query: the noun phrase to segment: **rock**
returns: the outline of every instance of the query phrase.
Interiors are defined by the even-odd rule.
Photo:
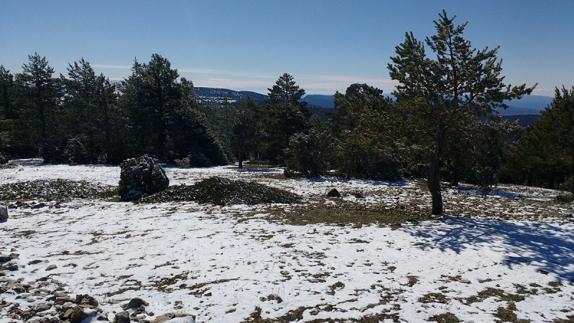
[[[177,322],[182,323],[195,323],[195,316],[185,313],[167,313],[157,317],[157,318],[152,321],[152,323],[164,323],[168,322],[175,323]]]
[[[114,319],[113,323],[130,323],[130,317],[128,312],[126,311],[124,311],[117,314],[116,315]]]
[[[62,314],[61,319],[66,320],[67,320],[71,323],[80,323],[88,316],[79,305],[74,307],[69,309],[65,311],[63,315]]]
[[[9,217],[8,214],[8,210],[6,206],[0,205],[0,222],[5,222],[7,221]]]
[[[131,309],[139,309],[141,308],[149,305],[148,303],[140,298],[132,298],[128,303],[123,305],[122,307],[124,310]]]
[[[94,308],[98,306],[99,304],[97,300],[93,297],[86,294],[80,294],[82,295],[77,295],[76,298],[75,303],[82,306],[86,306]]]
[[[14,259],[18,258],[19,255],[14,253],[13,253],[9,255],[0,255],[0,264],[4,263],[9,262]]]
[[[46,303],[42,303],[32,306],[32,310],[37,313],[37,312],[41,312],[49,310],[52,306]]]
[[[327,197],[332,198],[336,198],[341,197],[341,195],[339,191],[336,189],[335,188],[331,189],[327,194]]]
[[[361,192],[351,192],[350,194],[356,198],[357,198],[361,199],[365,197],[363,193]]]
[[[1,268],[4,270],[11,271],[17,271],[19,267],[18,266],[17,264],[10,262],[10,263],[3,264]]]
[[[140,157],[127,159],[120,164],[121,172],[118,192],[122,201],[135,201],[145,196],[160,192],[166,189],[169,185],[169,180],[157,161],[146,155]]]
[[[48,265],[50,266],[46,267],[45,271],[50,271],[55,269],[58,267],[55,265]]]

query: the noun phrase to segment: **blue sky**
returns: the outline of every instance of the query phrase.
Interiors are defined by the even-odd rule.
[[[0,11],[0,63],[17,73],[29,53],[37,52],[47,57],[58,72],[65,72],[67,63],[84,57],[99,71],[114,79],[120,79],[127,75],[134,58],[146,62],[155,51],[169,58],[181,75],[193,80],[196,86],[223,87],[264,92],[282,72],[290,72],[308,93],[331,93],[344,90],[350,83],[369,83],[390,92],[395,84],[389,78],[386,66],[395,46],[402,41],[406,31],[412,31],[421,39],[433,32],[433,21],[442,9],[457,15],[460,21],[470,21],[466,34],[476,47],[500,45],[508,82],[540,83],[535,94],[551,95],[555,86],[574,85],[574,0],[535,1],[513,0],[451,0],[388,1],[334,0],[234,0],[222,1],[210,0],[136,1],[118,0],[78,1],[60,0],[54,1],[2,0]]]

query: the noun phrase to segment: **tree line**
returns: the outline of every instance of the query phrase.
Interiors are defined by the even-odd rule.
[[[119,83],[112,82],[103,75],[97,75],[85,59],[69,64],[66,75],[56,76],[45,57],[35,54],[29,56],[20,73],[13,74],[0,65],[0,154],[15,157],[41,156],[48,163],[117,163],[128,157],[149,154],[165,162],[185,159],[188,166],[223,165],[237,160],[240,168],[246,160],[286,166],[285,175],[310,177],[329,175],[378,180],[397,180],[403,178],[426,178],[434,214],[443,213],[442,188],[445,184],[457,186],[460,181],[478,184],[486,190],[500,181],[574,190],[574,89],[557,89],[554,101],[531,127],[524,129],[497,116],[496,110],[506,107],[505,102],[530,94],[534,86],[505,84],[497,48],[477,49],[463,36],[467,23],[456,24],[455,19],[442,12],[435,24],[435,33],[421,41],[411,33],[406,33],[404,41],[397,46],[388,66],[389,74],[398,84],[392,99],[383,95],[383,91],[366,84],[352,84],[342,93],[336,93],[334,110],[320,113],[301,100],[306,91],[298,86],[293,76],[284,73],[269,89],[267,102],[246,101],[216,106],[198,104],[193,95],[193,83],[179,75],[166,58],[154,53],[148,63],[134,62],[130,75]]]

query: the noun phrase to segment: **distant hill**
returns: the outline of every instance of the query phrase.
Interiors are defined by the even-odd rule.
[[[509,108],[499,111],[500,114],[505,116],[510,115],[535,115],[539,114],[551,103],[553,99],[552,97],[545,96],[529,95],[531,96],[526,96],[519,100],[513,100],[507,103]]]
[[[327,109],[331,109],[334,108],[334,95],[333,95],[310,94],[303,97],[303,101],[306,102],[310,105],[318,107]]]
[[[549,105],[552,101],[553,97],[544,96],[530,95],[519,100],[515,100],[508,102],[509,108],[500,110],[499,113],[506,116],[524,115],[537,115]],[[334,108],[334,95],[330,95],[308,94],[302,100],[311,105],[327,109],[331,109]]]
[[[511,121],[517,121],[520,126],[523,127],[528,127],[534,123],[540,116],[540,114],[521,114],[519,115],[502,115],[502,118]]]
[[[234,103],[244,101],[245,99],[250,98],[255,101],[259,102],[267,100],[267,96],[259,93],[248,91],[237,91],[228,89],[218,88],[198,87],[194,87],[193,92],[196,97],[197,101],[201,103]]]
[[[195,87],[194,92],[199,102],[206,103],[222,103],[226,102],[231,103],[240,102],[248,98],[258,102],[262,102],[268,99],[267,95],[262,94],[250,91],[239,91],[221,88]],[[509,108],[499,110],[500,115],[505,116],[510,116],[527,115],[530,117],[524,117],[524,122],[526,119],[531,120],[533,115],[537,115],[547,107],[552,101],[552,97],[534,95],[530,95],[519,100],[515,100],[508,102]],[[303,101],[316,108],[334,109],[334,95],[312,94],[308,94],[303,97]]]

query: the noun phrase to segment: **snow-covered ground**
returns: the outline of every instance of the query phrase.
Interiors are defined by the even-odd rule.
[[[4,279],[36,280],[49,276],[63,284],[63,289],[76,294],[89,294],[97,299],[110,320],[121,310],[120,305],[137,296],[150,304],[145,308],[150,319],[167,312],[183,312],[195,315],[198,322],[236,322],[248,319],[260,309],[261,318],[299,319],[306,321],[326,319],[365,319],[419,322],[440,314],[451,313],[464,322],[493,322],[509,312],[533,322],[574,319],[574,205],[557,205],[551,202],[556,191],[505,186],[484,198],[470,190],[447,190],[446,199],[449,210],[471,210],[472,217],[447,216],[443,219],[403,225],[398,228],[374,225],[332,225],[324,224],[292,225],[269,220],[265,206],[218,206],[189,203],[136,204],[87,200],[76,200],[62,204],[48,203],[41,208],[11,208],[9,221],[0,225],[0,254],[18,253],[18,271],[6,271]],[[280,169],[238,172],[233,166],[205,169],[166,169],[172,184],[191,183],[210,176],[246,179],[286,189],[302,195],[308,201],[335,187],[341,191],[362,191],[364,200],[348,196],[342,200],[383,206],[402,203],[415,197],[422,201],[429,200],[415,182],[390,183],[366,181],[340,181],[332,179],[314,181],[282,179]],[[29,162],[16,168],[0,169],[0,184],[29,180],[65,178],[114,185],[119,181],[119,167],[89,166],[42,166]],[[17,302],[23,308],[35,305],[36,298],[0,291],[0,318]],[[509,219],[480,216],[481,212],[507,214]]]

